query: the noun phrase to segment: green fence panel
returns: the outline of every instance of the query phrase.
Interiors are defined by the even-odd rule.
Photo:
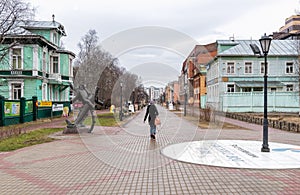
[[[33,121],[36,121],[37,119],[37,97],[35,96],[32,97],[33,105]]]
[[[6,126],[33,121],[37,119],[48,118],[53,117],[62,116],[63,111],[52,111],[52,107],[38,107],[36,106],[37,98],[35,97],[31,98],[33,99],[26,100],[25,98],[21,98],[21,100],[4,100],[6,99],[0,97],[0,106],[1,110],[0,115],[0,126]],[[54,101],[53,104],[63,104],[63,107],[68,107],[69,109],[69,113],[71,110],[71,105],[69,101],[63,102],[58,101]]]
[[[19,117],[20,115],[20,109],[21,105],[19,100],[4,100],[4,107],[5,117]]]
[[[26,99],[23,97],[21,97],[20,102],[20,123],[24,123],[25,122],[24,119],[25,111]]]
[[[58,116],[62,116],[63,111],[57,111],[53,112],[53,115],[51,116],[55,117]]]
[[[0,126],[4,126],[5,124],[5,115],[4,112],[5,114],[4,109],[4,97],[0,95]]]
[[[37,118],[39,119],[43,118],[47,118],[51,117],[52,107],[39,107],[37,113]]]
[[[30,100],[26,100],[25,107],[25,114],[33,113],[33,101],[31,98]]]
[[[29,122],[33,121],[33,113],[28,113],[30,114],[25,114],[24,117],[24,122]]]
[[[38,115],[37,110],[36,101],[37,103],[37,97],[32,97],[32,99],[25,100],[27,99],[23,98],[23,97],[19,100],[5,100],[3,96],[0,96],[0,126],[6,126],[13,125],[21,123],[30,122],[36,120]],[[40,118],[52,117],[51,116],[51,107],[49,107],[48,110],[44,110],[40,111]]]
[[[14,125],[19,124],[20,120],[20,117],[15,117],[17,116],[13,117],[5,117],[5,126]]]
[[[21,119],[20,115],[21,105],[20,100],[4,100],[4,115],[3,126],[7,126],[12,125],[19,124]]]

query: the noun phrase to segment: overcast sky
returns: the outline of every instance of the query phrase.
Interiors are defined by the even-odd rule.
[[[37,9],[36,14],[36,20],[52,20],[52,14],[55,14],[55,20],[64,25],[67,35],[63,40],[66,49],[70,50],[77,54],[78,50],[77,45],[81,38],[87,33],[89,29],[95,29],[105,49],[109,51],[119,58],[120,64],[128,70],[140,75],[147,86],[152,83],[160,85],[173,80],[177,80],[185,56],[192,50],[195,44],[207,44],[222,39],[228,39],[234,36],[235,39],[258,39],[265,33],[270,34],[273,32],[278,31],[280,27],[284,25],[285,19],[295,14],[295,10],[299,9],[299,0],[153,0],[149,1],[143,0],[75,0],[71,1],[67,0],[53,0],[49,1],[39,0],[27,0]]]

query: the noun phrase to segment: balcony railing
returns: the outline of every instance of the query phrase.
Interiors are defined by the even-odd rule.
[[[61,76],[61,74],[57,73],[51,73],[53,74],[49,74],[49,79],[52,80],[60,82],[62,81]]]

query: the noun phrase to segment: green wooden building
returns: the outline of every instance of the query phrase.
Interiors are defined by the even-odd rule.
[[[9,100],[17,100],[23,97],[30,99],[34,96],[43,101],[70,101],[70,87],[73,83],[73,73],[72,62],[75,57],[75,54],[67,50],[61,48],[61,38],[66,35],[64,26],[55,21],[53,16],[53,21],[29,21],[20,26],[20,33],[13,33],[6,35],[4,40],[0,47],[3,48],[13,44],[14,46],[8,50],[7,55],[0,62],[0,95]]]
[[[260,45],[259,40],[217,40],[217,54],[213,60],[207,64],[207,106],[211,107],[219,111],[228,112],[263,112],[264,106],[264,95],[263,91],[264,83],[264,58],[256,56],[251,49],[250,44]],[[268,79],[267,83],[268,107],[268,112],[299,112],[299,48],[300,40],[272,40],[268,55],[267,71]]]

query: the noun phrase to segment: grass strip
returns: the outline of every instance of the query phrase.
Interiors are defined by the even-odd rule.
[[[38,144],[49,142],[53,141],[55,139],[48,137],[48,135],[64,130],[61,128],[44,128],[46,129],[41,129],[32,131],[30,132],[7,138],[4,139],[0,141],[0,151],[10,151],[26,147]]]
[[[98,114],[96,118],[96,121],[95,126],[110,126],[110,127],[114,126],[118,126],[118,122],[113,113],[104,113],[102,114]],[[92,123],[92,116],[91,118],[90,116],[86,118],[84,122],[85,125],[91,125]]]

